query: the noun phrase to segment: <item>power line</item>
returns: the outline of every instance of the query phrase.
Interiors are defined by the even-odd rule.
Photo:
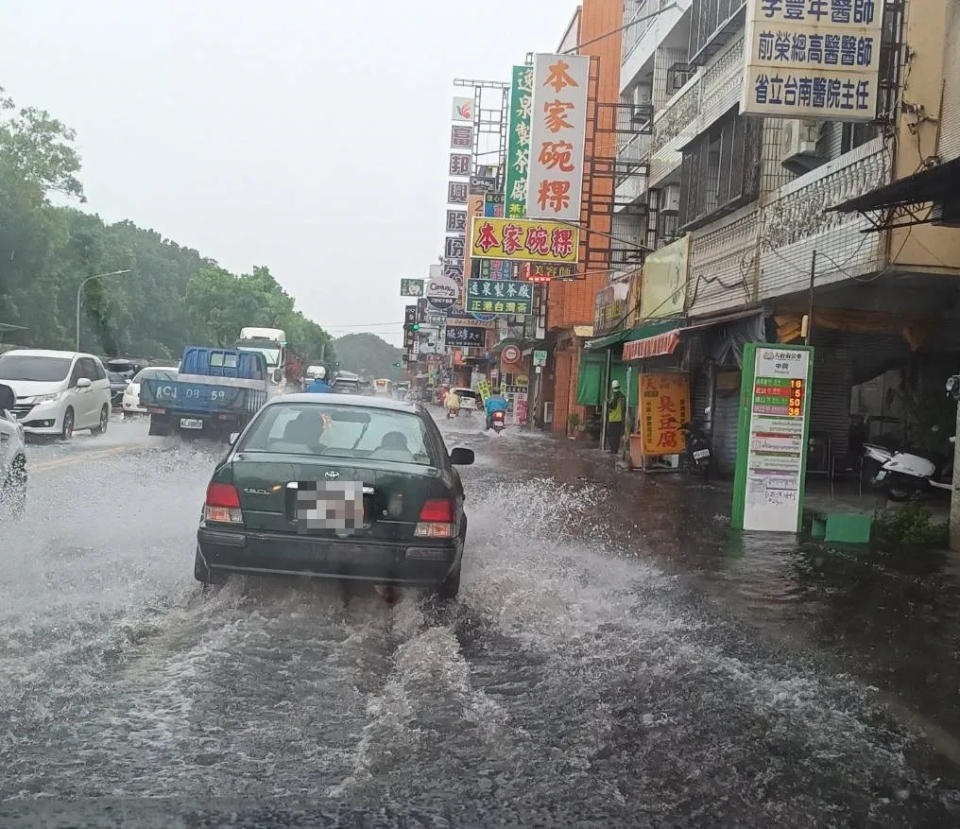
[[[560,53],[563,54],[573,54],[577,52],[582,48],[619,33],[633,26],[656,17],[672,9],[679,8],[675,2],[652,13],[635,19],[615,29],[578,44]]]

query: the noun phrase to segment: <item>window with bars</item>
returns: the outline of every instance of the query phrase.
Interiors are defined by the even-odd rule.
[[[745,6],[744,0],[693,0],[690,20],[689,63],[701,63],[711,54],[715,53],[725,41],[721,36],[726,30],[731,29],[732,20]]]
[[[722,213],[732,210],[757,198],[759,191],[762,129],[762,119],[738,117],[734,107],[707,131],[699,136],[684,149],[681,171],[680,230],[691,229]]]

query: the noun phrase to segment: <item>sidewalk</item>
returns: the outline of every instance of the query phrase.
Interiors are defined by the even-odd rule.
[[[729,527],[732,492],[731,481],[705,482],[685,473],[646,473],[617,468],[612,457],[595,447],[557,438],[548,469],[558,478],[606,489],[605,521],[627,555],[651,559],[715,606],[718,612],[784,650],[823,664],[827,670],[855,675],[867,686],[875,687],[884,704],[898,716],[920,725],[954,765],[960,766],[960,557],[946,550],[889,551],[866,545],[828,545],[787,534],[734,532]],[[848,485],[831,495],[828,482],[813,480],[808,490],[807,507],[832,512],[872,512],[879,505],[874,493]],[[942,501],[924,502],[939,520],[947,515]]]

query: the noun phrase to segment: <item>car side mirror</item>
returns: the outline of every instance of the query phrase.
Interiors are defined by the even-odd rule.
[[[87,377],[82,377],[77,379],[76,387],[82,389],[91,387],[92,381]]]
[[[475,458],[475,454],[473,450],[460,447],[456,447],[450,453],[450,462],[454,465],[473,465]]]
[[[14,409],[16,399],[13,390],[8,386],[4,385],[0,385],[0,411],[8,410],[11,411]]]
[[[234,446],[239,438],[240,434],[239,432],[234,432],[229,435],[228,440],[230,446]]]

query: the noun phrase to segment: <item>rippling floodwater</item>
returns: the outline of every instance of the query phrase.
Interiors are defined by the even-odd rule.
[[[147,438],[137,425],[114,439],[119,450],[81,464],[57,465],[74,450],[40,448],[27,521],[2,533],[0,593],[0,815],[14,821],[79,797],[88,816],[117,801],[132,809],[239,814],[278,824],[311,814],[360,815],[389,824],[402,818],[486,822],[792,825],[955,823],[960,815],[958,794],[914,758],[924,755],[915,738],[883,713],[871,687],[764,644],[649,552],[670,529],[611,510],[612,488],[587,482],[543,435],[451,433],[480,452],[476,467],[464,469],[470,524],[460,600],[444,607],[411,590],[390,606],[368,589],[292,581],[236,579],[204,598],[192,578],[193,537],[202,494],[216,453],[206,447]]]

